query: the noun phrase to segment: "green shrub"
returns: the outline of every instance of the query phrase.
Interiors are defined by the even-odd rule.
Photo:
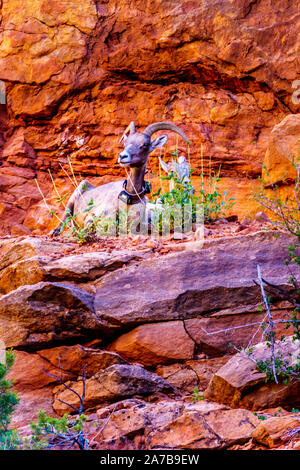
[[[41,449],[51,449],[56,447],[60,447],[66,449],[73,447],[83,450],[88,450],[88,441],[84,432],[84,426],[86,419],[85,415],[81,414],[77,417],[70,416],[69,414],[65,414],[62,418],[56,418],[48,416],[45,412],[40,410],[38,414],[38,421],[30,423],[33,433],[31,439],[31,447],[38,450]]]
[[[171,225],[171,229],[174,229],[174,223],[178,213],[179,208],[185,207],[185,220],[188,226],[188,220],[193,222],[203,220],[206,222],[210,222],[226,215],[227,211],[235,204],[235,199],[229,196],[229,191],[224,191],[221,194],[218,184],[221,180],[220,175],[220,169],[216,175],[209,169],[208,179],[206,185],[204,180],[203,163],[202,168],[200,188],[198,192],[192,183],[192,180],[188,181],[184,177],[180,178],[175,169],[166,177],[159,176],[161,180],[166,180],[173,183],[173,189],[165,192],[160,188],[158,192],[152,195],[152,202],[164,205],[164,209],[169,211]],[[191,176],[196,170],[191,168]],[[173,155],[177,156],[176,151]]]
[[[8,428],[11,421],[12,413],[14,412],[15,408],[19,401],[16,391],[12,391],[13,382],[5,377],[13,365],[15,360],[15,356],[11,350],[7,350],[5,356],[5,364],[0,363],[0,449],[3,450],[17,449],[19,445],[19,437],[16,430]]]

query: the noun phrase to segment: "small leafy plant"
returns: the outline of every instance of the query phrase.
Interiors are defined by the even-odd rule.
[[[75,417],[66,414],[61,418],[56,418],[48,416],[44,411],[39,411],[38,416],[38,421],[35,423],[30,423],[33,433],[31,437],[31,446],[35,449],[42,449],[63,448],[67,450],[73,447],[78,448],[81,450],[88,450],[88,441],[85,435],[85,427],[86,417],[83,413]]]
[[[193,391],[192,394],[192,400],[195,402],[201,401],[206,399],[205,398],[203,395],[201,395],[199,390],[197,386]]]
[[[220,181],[219,173],[216,175],[212,175],[210,174],[208,182],[208,187],[206,190],[204,181],[201,181],[200,196],[200,200],[203,205],[204,216],[204,220],[210,222],[215,220],[225,215],[230,208],[235,204],[235,199],[229,196],[229,191],[224,190],[222,194],[217,186]]]
[[[227,211],[232,208],[235,203],[235,199],[229,196],[229,191],[224,190],[221,194],[218,184],[221,180],[220,176],[221,170],[221,165],[216,173],[212,170],[211,159],[209,161],[209,169],[207,181],[207,184],[205,184],[204,177],[204,167],[203,150],[203,146],[201,143],[201,172],[200,195],[200,200],[203,205],[204,210],[204,221],[212,221],[226,215]]]
[[[253,412],[253,413],[259,420],[263,421],[267,419],[267,417],[262,414],[258,414],[257,412]]]
[[[182,178],[175,168],[168,176],[164,177],[160,176],[160,180],[166,180],[170,182],[172,188],[165,192],[162,191],[162,187],[160,187],[157,193],[151,195],[154,203],[163,205],[164,211],[168,210],[171,230],[176,230],[175,225],[181,219],[184,232],[186,227],[190,227],[192,222],[201,221],[211,222],[225,215],[228,210],[235,204],[235,199],[229,196],[229,191],[220,192],[218,184],[221,180],[220,175],[220,168],[216,175],[211,169],[211,163],[209,167],[209,173],[208,180],[205,184],[204,175],[202,149],[201,152],[202,170],[201,174],[200,189],[197,191],[191,181],[184,176]],[[156,223],[159,227],[162,232],[162,221],[157,217]],[[190,171],[191,175],[197,170],[191,169]],[[178,152],[171,154],[177,158]]]
[[[299,362],[291,366],[288,361],[283,359],[282,355],[278,354],[274,359],[275,369],[277,378],[279,378],[283,383],[288,384],[293,378],[298,377],[299,381],[299,370],[300,364]],[[273,366],[271,360],[266,360],[264,361],[257,361],[257,369],[261,372],[266,373],[266,382],[274,380]]]
[[[159,196],[154,201],[157,206],[158,211],[152,211],[151,216],[151,224],[156,227],[159,233],[164,233],[164,222],[169,221],[166,225],[166,231],[189,231],[192,227],[192,223],[202,218],[202,207],[199,198],[196,196],[194,188],[190,182],[185,182],[184,178],[180,178],[172,172],[168,177],[160,177],[164,179],[172,180],[174,184],[172,189],[162,194],[161,189],[154,196]]]
[[[76,391],[62,379],[62,375],[58,376],[47,372],[46,374],[58,380],[60,384],[79,398],[80,404],[78,408],[63,402],[59,398],[58,400],[72,408],[77,414],[73,416],[67,413],[61,418],[57,418],[49,416],[42,410],[38,413],[38,421],[30,423],[33,433],[30,439],[30,445],[35,449],[45,449],[62,448],[66,450],[72,448],[76,448],[80,450],[88,450],[89,446],[89,442],[85,428],[85,425],[87,417],[83,414],[85,394],[86,375],[86,367],[84,365],[82,375],[82,393],[81,395]]]

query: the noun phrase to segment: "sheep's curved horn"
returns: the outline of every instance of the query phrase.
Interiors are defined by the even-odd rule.
[[[130,134],[132,134],[136,133],[135,123],[132,120],[124,132],[122,136],[119,141],[120,144],[125,137],[126,137],[128,132],[130,131]]]
[[[162,130],[168,130],[176,132],[178,134],[189,144],[189,141],[184,132],[178,127],[174,124],[167,122],[158,122],[148,126],[143,132],[143,134],[145,134],[151,137],[151,135],[155,132]]]

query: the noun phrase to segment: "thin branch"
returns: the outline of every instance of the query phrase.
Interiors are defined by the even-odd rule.
[[[85,393],[85,386],[87,373],[86,370],[86,363],[83,367],[82,379],[83,387],[82,394],[80,400],[80,414],[82,414],[84,405]]]
[[[80,418],[72,422],[68,421],[69,432],[65,434],[62,434],[55,429],[55,427],[50,430],[44,429],[46,435],[52,434],[53,436],[47,446],[48,450],[58,445],[63,446],[67,443],[70,443],[67,448],[71,448],[76,443],[81,451],[89,448],[89,442],[81,428],[78,433],[74,434],[71,429],[80,422]],[[79,399],[80,405],[79,409],[71,404],[64,401],[59,398],[56,399],[61,403],[68,406],[81,416],[83,412],[84,407],[85,391],[86,379],[87,375],[86,368],[86,363],[83,367],[82,377],[83,387],[81,397],[78,392],[70,387],[66,383],[63,379],[63,370],[60,359],[59,354],[58,355],[58,361],[60,368],[60,376],[41,369],[46,375],[55,379],[60,383],[67,389],[76,395]]]
[[[271,332],[270,337],[271,335],[271,356],[273,372],[274,379],[277,384],[278,384],[278,378],[277,380],[275,361],[274,340],[274,326],[272,314],[269,305],[264,289],[263,282],[261,276],[260,266],[258,265],[257,264],[257,269],[262,295],[264,300],[268,315],[269,319],[269,324]]]
[[[280,286],[272,284],[272,283],[262,278],[262,280],[266,285],[271,287],[275,289],[277,292],[272,291],[269,289],[265,288],[266,291],[272,295],[274,295],[278,297],[283,300],[287,300],[288,301],[297,308],[300,308],[300,304],[295,300],[289,292]],[[259,285],[254,279],[254,283],[259,286]],[[296,281],[295,284],[297,286]]]
[[[59,201],[61,201],[65,209],[66,206],[58,190],[54,179],[50,170],[49,168],[48,170],[49,174],[54,188],[57,195],[59,199]]]
[[[212,335],[230,331],[242,328],[258,325],[262,325],[264,322],[264,320],[263,320],[259,322],[254,322],[246,324],[219,330],[214,330],[216,331],[209,332],[203,327],[200,328],[208,335]],[[297,320],[291,319],[289,320],[273,320],[273,324],[284,323],[300,323],[300,320]]]
[[[73,168],[71,161],[68,155],[67,159],[68,157],[68,161],[71,171],[76,187],[78,187],[78,182],[77,182],[75,174]]]
[[[52,211],[48,204],[44,195],[36,178],[35,177],[35,182],[40,193],[42,197],[44,204],[51,215]],[[62,224],[62,221],[60,217],[54,212],[53,216],[54,215]]]
[[[80,410],[72,405],[58,398],[57,399],[58,401],[68,406],[78,413],[80,413]]]
[[[58,376],[47,371],[45,371],[41,368],[42,371],[47,375],[51,377],[56,379],[57,380],[67,389],[73,393],[79,398],[79,399],[81,403],[81,397],[79,393],[66,384],[66,382],[62,380],[62,378]]]
[[[101,434],[107,425],[113,414],[116,408],[116,404],[113,409],[109,415],[107,419],[104,424],[96,434],[95,434],[90,442],[91,445],[92,443],[99,434]]]

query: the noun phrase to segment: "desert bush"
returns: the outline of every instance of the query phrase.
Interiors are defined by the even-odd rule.
[[[37,450],[49,450],[55,448],[60,448],[66,450],[72,448],[76,448],[82,450],[88,450],[88,440],[85,433],[85,426],[86,416],[81,413],[77,416],[66,414],[61,418],[50,417],[44,411],[40,410],[38,414],[38,421],[30,423],[33,433],[27,446],[28,447]]]
[[[65,402],[77,415],[73,416],[67,413],[61,418],[52,417],[47,415],[44,411],[40,410],[38,414],[38,418],[37,422],[30,422],[33,433],[26,445],[34,449],[47,449],[60,448],[66,450],[72,448],[76,448],[80,450],[88,450],[89,446],[89,441],[85,429],[86,417],[83,413],[85,395],[86,373],[86,366],[84,366],[81,377],[82,383],[82,391],[81,395],[70,386],[67,382],[62,379],[62,368],[60,376],[45,372],[48,375],[54,378],[64,387],[76,395],[79,399],[79,406],[78,408]],[[60,399],[57,400],[63,403]]]
[[[12,390],[13,384],[12,380],[8,380],[6,376],[8,372],[14,364],[15,356],[11,349],[5,352],[5,363],[0,362],[0,450],[10,450],[17,449],[19,445],[19,437],[16,430],[9,427],[14,410],[19,401],[17,394],[17,392]]]
[[[229,196],[229,191],[225,191],[221,192],[219,187],[221,168],[215,173],[211,167],[211,160],[209,164],[209,171],[206,183],[205,181],[202,146],[201,148],[201,163],[200,186],[198,191],[192,182],[194,171],[195,173],[196,169],[190,169],[191,178],[188,182],[185,177],[181,177],[176,171],[176,167],[168,176],[164,177],[160,175],[160,180],[167,180],[172,183],[173,189],[163,192],[162,185],[158,192],[152,195],[154,202],[158,202],[164,204],[170,210],[171,216],[171,221],[174,220],[174,207],[190,207],[190,217],[194,223],[198,217],[203,218],[204,222],[210,222],[226,215],[227,211],[235,204],[235,199]],[[178,157],[178,150],[171,155]]]

